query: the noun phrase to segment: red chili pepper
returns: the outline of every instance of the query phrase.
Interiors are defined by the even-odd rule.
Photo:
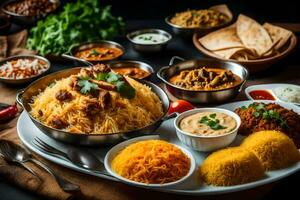
[[[18,113],[18,109],[16,104],[12,105],[11,105],[1,110],[0,111],[0,123],[5,122],[9,120],[14,118],[17,114]]]

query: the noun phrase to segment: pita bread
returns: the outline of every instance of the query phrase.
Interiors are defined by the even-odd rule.
[[[213,32],[199,39],[199,42],[207,49],[211,51],[226,49],[231,48],[244,47],[236,33],[236,25],[234,24],[230,26]]]
[[[269,23],[264,23],[263,26],[267,31],[271,37],[271,38],[273,42],[274,43],[278,41],[279,41],[275,46],[274,48],[277,50],[278,50],[283,46],[286,44],[290,37],[291,37],[292,33],[291,31],[285,29],[278,26],[273,25]]]
[[[237,34],[240,39],[245,46],[246,47],[251,49],[255,49],[258,54],[258,55],[262,55],[272,47],[273,43],[271,38],[267,31],[259,23],[252,19],[244,15],[240,14],[236,22]]]
[[[257,54],[256,54],[255,50],[251,49],[248,49],[244,47],[239,47],[235,48],[225,49],[222,50],[214,51],[214,53],[226,59],[232,59],[237,55],[244,55],[244,57],[246,57],[250,59],[254,59],[257,58]]]

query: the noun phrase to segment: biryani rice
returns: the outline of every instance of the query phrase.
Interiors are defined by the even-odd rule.
[[[91,96],[82,94],[78,91],[72,90],[71,84],[72,80],[72,77],[68,77],[57,81],[36,96],[32,98],[33,102],[31,105],[31,112],[32,116],[46,125],[51,126],[51,120],[56,116],[70,124],[64,130],[75,133],[102,134],[114,133],[131,130],[149,125],[160,118],[163,114],[163,109],[162,104],[158,96],[150,90],[151,88],[136,81],[128,77],[124,77],[132,87],[136,90],[136,96],[132,99],[123,98],[119,93],[113,91],[109,91],[111,98],[109,107],[91,118],[92,117],[87,117],[83,109],[86,104],[86,102],[91,100]],[[65,90],[71,93],[73,97],[72,101],[68,101],[61,103],[55,98],[55,94],[61,90]],[[39,114],[42,110],[42,116]]]

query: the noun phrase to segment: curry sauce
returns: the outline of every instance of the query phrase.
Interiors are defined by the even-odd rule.
[[[121,49],[113,47],[91,47],[93,48],[88,48],[83,50],[79,50],[74,56],[88,61],[98,61],[111,60],[116,58],[122,55],[123,53],[123,51]]]
[[[229,70],[217,68],[208,68],[202,67],[204,68],[200,68],[189,70],[184,70],[170,78],[169,81],[171,83],[182,88],[190,90],[217,90],[231,88],[238,85],[243,81],[240,77],[233,73]]]

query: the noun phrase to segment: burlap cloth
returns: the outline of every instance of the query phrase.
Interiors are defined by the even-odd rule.
[[[3,58],[9,57],[14,55],[23,54],[35,54],[35,52],[33,51],[31,51],[25,48],[28,34],[28,31],[26,30],[22,30],[24,31],[17,32],[17,33],[6,36],[0,36],[0,60],[5,59]]]

